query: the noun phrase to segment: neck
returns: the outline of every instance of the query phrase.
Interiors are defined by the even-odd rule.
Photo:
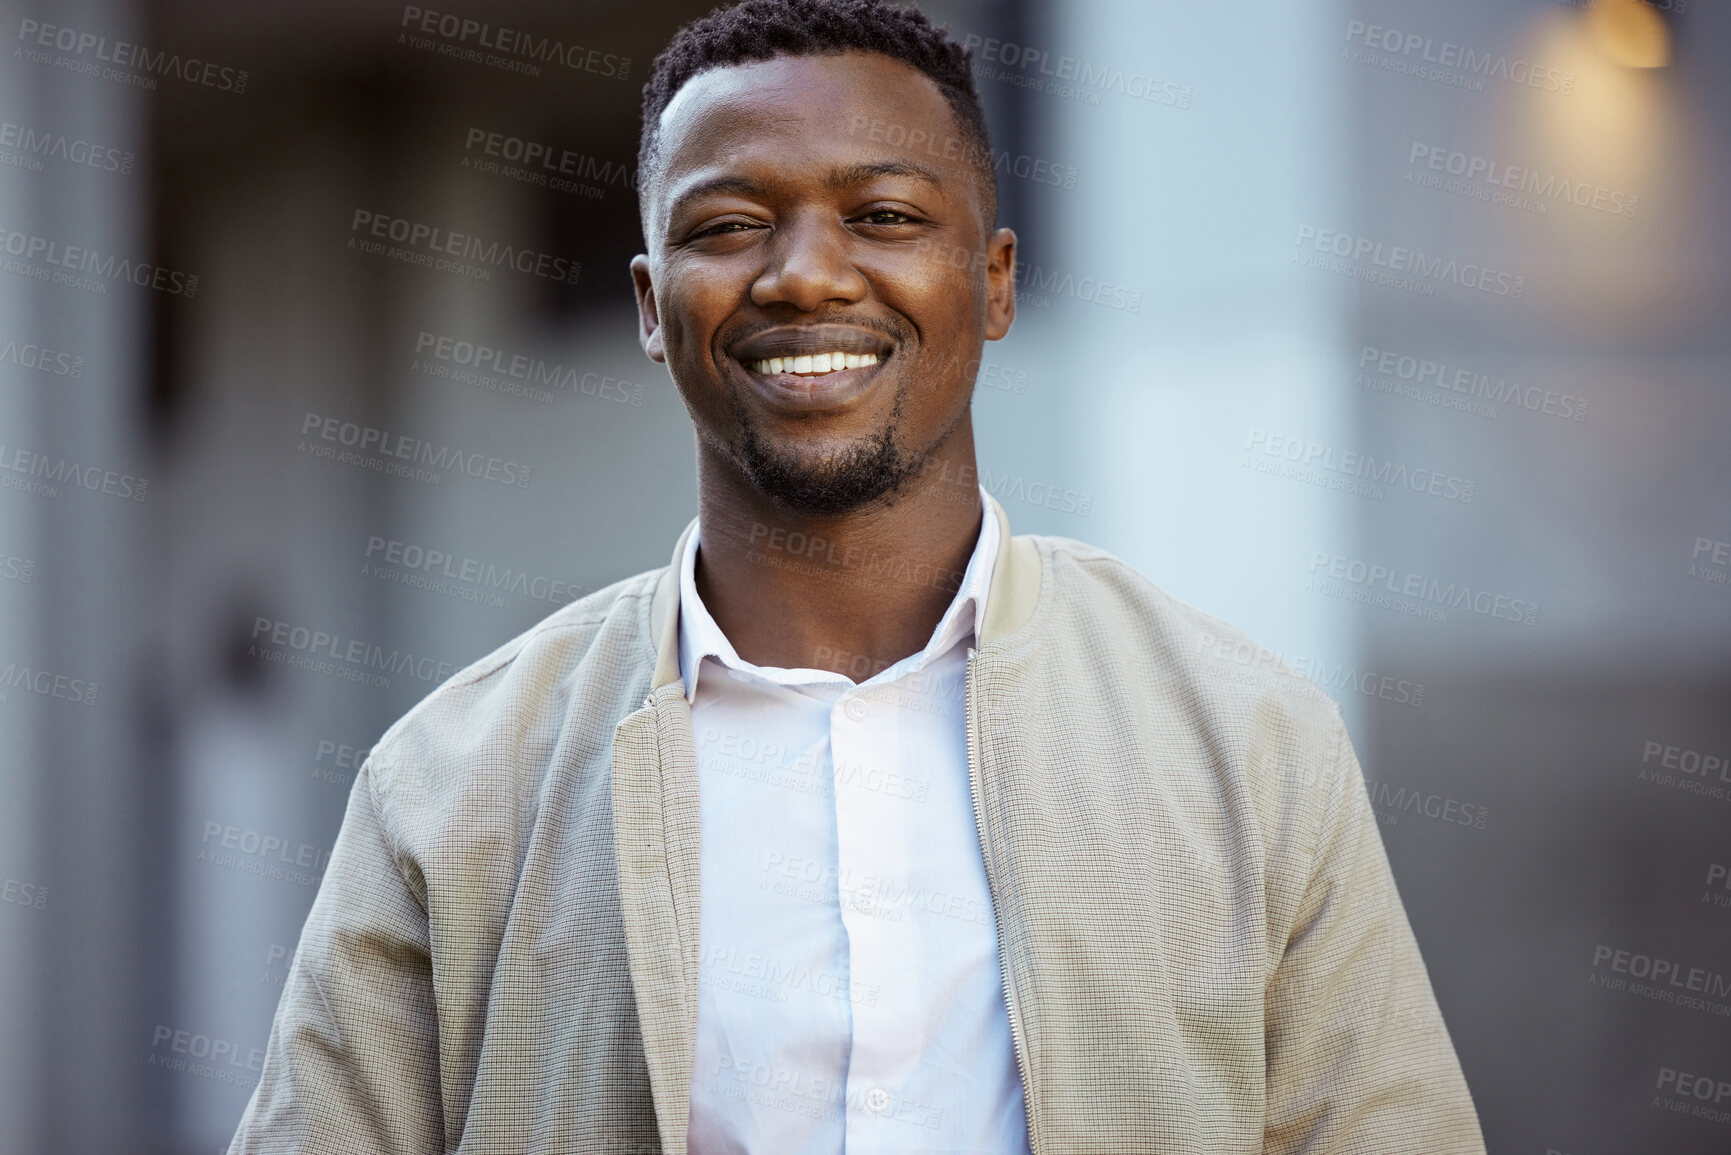
[[[891,495],[845,514],[819,516],[787,511],[759,492],[731,464],[705,447],[699,451],[700,537],[695,583],[703,602],[740,656],[754,665],[831,670],[860,680],[923,648],[958,590],[981,529],[982,517],[971,423],[964,418],[929,456],[921,473]]]

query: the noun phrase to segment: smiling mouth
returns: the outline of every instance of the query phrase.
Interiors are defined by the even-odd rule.
[[[741,361],[746,367],[756,373],[765,375],[787,373],[803,377],[816,377],[851,369],[877,365],[880,360],[876,353],[834,352],[796,355]]]
[[[843,373],[843,379],[873,377],[884,362],[890,358],[896,346],[883,334],[862,325],[830,322],[781,325],[756,332],[726,349],[733,359],[756,378],[782,381],[784,387],[815,384],[814,379]]]

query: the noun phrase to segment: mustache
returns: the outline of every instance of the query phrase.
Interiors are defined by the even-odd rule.
[[[833,351],[885,355],[909,341],[913,334],[907,325],[873,317],[833,315],[809,321],[752,323],[721,335],[718,344],[727,355],[743,360]]]

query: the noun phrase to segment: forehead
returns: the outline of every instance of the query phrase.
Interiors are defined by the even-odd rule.
[[[938,85],[914,67],[875,52],[847,52],[838,54],[784,57],[713,69],[695,76],[680,89],[661,116],[659,147],[664,172],[658,195],[676,191],[681,179],[773,153],[778,163],[791,169],[858,163],[867,153],[872,159],[915,163],[934,170],[947,179],[966,181],[971,149]]]

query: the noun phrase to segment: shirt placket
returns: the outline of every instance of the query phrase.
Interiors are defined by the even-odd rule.
[[[700,1028],[694,1065],[694,1150],[735,1150],[738,1137],[772,1150],[839,1150],[845,1136],[841,1076],[851,1023],[830,992],[846,982],[845,938],[830,920],[828,907],[813,908],[833,881],[832,800],[827,792],[790,791],[783,779],[810,758],[828,767],[829,712],[840,685],[782,682],[717,667],[704,672],[707,697],[693,712],[707,812],[728,815],[720,826],[706,817],[703,927],[700,956]],[[739,829],[761,830],[762,842],[741,838]]]
[[[898,767],[886,764],[897,745],[874,739],[874,732],[895,725],[884,686],[847,691],[832,709],[831,737],[837,821],[839,898],[849,951],[849,995],[853,1023],[846,1091],[847,1146],[850,1153],[900,1150],[894,1131],[894,1109],[917,1066],[923,1024],[908,1021],[897,984],[909,981],[904,968],[908,912],[901,898],[906,886],[912,832],[899,800],[887,786]]]

